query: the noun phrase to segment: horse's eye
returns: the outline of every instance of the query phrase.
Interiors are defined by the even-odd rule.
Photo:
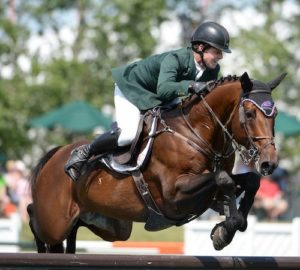
[[[245,113],[246,118],[250,120],[250,119],[254,119],[255,117],[255,111],[253,110],[246,110]]]

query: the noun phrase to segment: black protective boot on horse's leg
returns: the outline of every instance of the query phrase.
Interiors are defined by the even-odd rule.
[[[97,137],[92,143],[88,144],[82,145],[72,151],[70,157],[68,161],[64,167],[65,172],[70,176],[72,180],[77,181],[81,174],[83,167],[91,156],[96,155],[102,154],[113,151],[118,148],[118,138],[120,134],[120,129],[116,129],[105,133]]]

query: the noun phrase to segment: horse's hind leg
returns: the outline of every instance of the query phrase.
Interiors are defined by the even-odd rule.
[[[64,250],[63,243],[58,243],[60,244],[52,245],[47,245],[47,252],[50,253],[64,253]]]
[[[34,237],[36,245],[37,251],[39,253],[46,253],[47,251],[45,243],[40,240],[35,231],[33,224],[34,215],[33,210],[33,205],[32,203],[27,206],[27,212],[29,216],[29,226]]]
[[[80,221],[79,219],[76,224],[72,229],[70,233],[67,238],[66,243],[66,253],[70,253],[72,254],[76,253],[76,240],[78,228],[83,225]]]
[[[27,206],[27,212],[29,216],[29,226],[34,236],[35,241],[38,254],[39,253],[62,253],[64,252],[63,243],[58,244],[53,246],[47,245],[42,241],[41,241],[36,232],[34,228],[34,216],[33,205],[32,203]]]

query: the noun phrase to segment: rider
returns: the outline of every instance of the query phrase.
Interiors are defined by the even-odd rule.
[[[216,22],[209,21],[200,24],[191,37],[191,46],[172,51],[150,56],[146,58],[127,65],[116,68],[112,70],[112,75],[115,81],[115,88],[114,99],[118,129],[112,130],[97,137],[94,141],[89,144],[82,145],[72,151],[69,159],[65,167],[66,173],[76,182],[81,173],[83,166],[91,156],[114,151],[120,146],[130,145],[135,137],[141,113],[157,106],[173,102],[178,104],[179,97],[192,93],[199,93],[209,90],[212,85],[211,81],[217,79],[220,68],[218,63],[223,57],[223,52],[230,53],[229,44],[229,35],[226,29]]]

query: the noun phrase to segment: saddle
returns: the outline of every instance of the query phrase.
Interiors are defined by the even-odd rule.
[[[151,151],[155,137],[166,130],[166,126],[162,129],[158,130],[158,122],[163,123],[162,114],[164,110],[160,107],[156,107],[142,115],[136,135],[136,136],[131,146],[120,149],[114,153],[100,155],[95,157],[87,163],[87,171],[91,172],[93,170],[99,167],[99,163],[105,166],[110,170],[115,173],[126,175],[131,175],[138,191],[145,204],[148,213],[147,220],[145,224],[145,229],[149,231],[157,231],[165,229],[175,225],[176,226],[180,226],[198,217],[200,215],[191,215],[179,220],[170,219],[163,214],[155,202],[150,192],[150,191],[141,171],[144,166],[146,165],[151,153]],[[145,132],[143,132],[143,127],[146,126]],[[117,127],[115,122],[113,128]],[[171,108],[165,108],[166,110]]]
[[[118,149],[113,153],[99,157],[99,161],[113,171],[122,174],[130,174],[145,165],[147,160],[150,155],[151,150],[155,135],[156,137],[157,124],[160,117],[160,108],[156,108],[149,111],[142,115],[140,120],[135,138],[130,146],[122,147]],[[145,124],[147,132],[146,140],[143,139],[143,128]],[[143,144],[148,139],[146,146],[143,150],[141,148]],[[114,122],[112,128],[117,128],[116,124],[118,123]]]
[[[158,123],[161,119],[162,107],[156,107],[142,115],[135,138],[131,146],[119,149],[114,153],[99,155],[88,161],[85,173],[90,172],[99,167],[99,163],[106,166],[111,171],[119,174],[130,175],[133,177],[136,186],[145,204],[148,211],[148,217],[144,228],[149,231],[158,231],[170,227],[174,225],[179,226],[189,221],[188,219],[182,220],[172,220],[165,217],[156,204],[144,179],[141,169],[146,165],[150,155],[154,139],[161,131],[157,131]],[[146,126],[146,132],[143,133],[143,127]],[[116,128],[116,123],[114,123],[112,128]],[[164,110],[170,109],[169,107]]]

